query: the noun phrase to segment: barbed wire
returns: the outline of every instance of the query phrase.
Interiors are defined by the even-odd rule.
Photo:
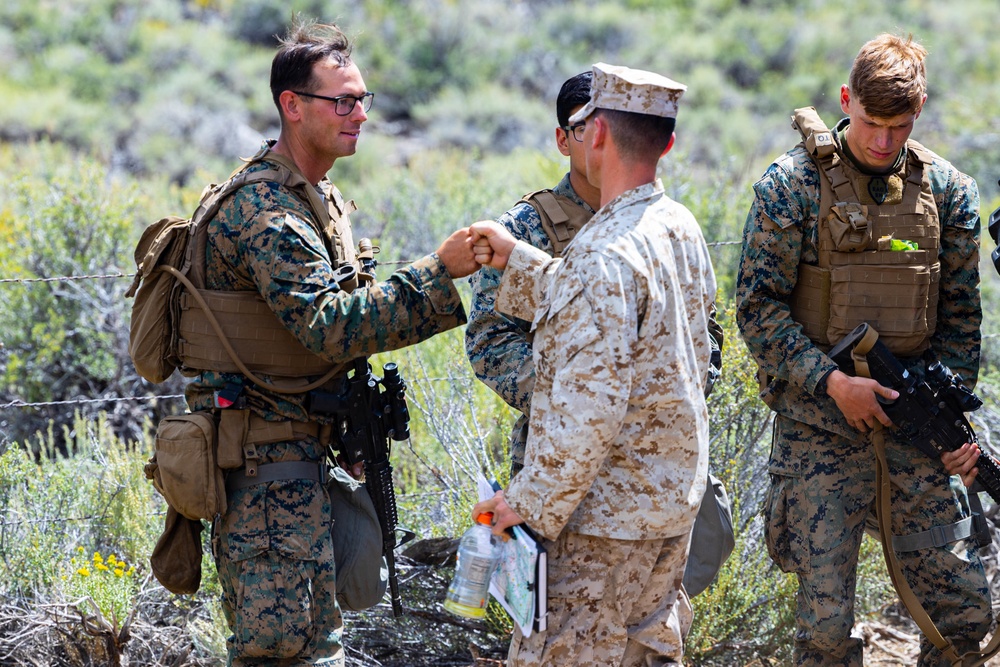
[[[77,405],[116,402],[135,402],[183,399],[184,394],[173,394],[171,395],[161,395],[99,398],[93,399],[77,399],[57,401],[33,402],[25,402],[18,399],[0,405],[0,409],[21,408],[39,408],[64,405]],[[43,278],[1,278],[0,284],[61,282],[100,279],[134,278],[137,273],[109,273],[51,277]],[[408,381],[415,384],[423,382],[460,381],[470,381],[471,377],[441,377],[437,378],[420,378]],[[412,260],[380,261],[379,266],[411,265]],[[716,247],[742,244],[742,240],[735,241],[723,241],[708,243],[708,247]],[[1000,338],[1000,333],[982,335],[982,340]]]
[[[38,402],[25,402],[17,399],[5,404],[0,404],[0,409],[17,408],[36,408],[63,405],[75,405],[97,403],[138,401],[136,402],[159,400],[184,398],[184,394],[173,394],[171,395],[134,396],[132,397],[111,397],[95,399],[74,399],[58,401]]]
[[[136,272],[130,273],[117,272],[111,273],[83,275],[61,276],[41,278],[0,278],[0,284],[20,284],[76,281],[96,279],[123,278],[135,278]],[[412,264],[415,260],[396,260],[392,261],[379,261],[377,266],[396,266]],[[723,241],[706,244],[711,247],[742,244],[742,241]]]
[[[185,398],[184,394],[171,394],[167,395],[156,395],[121,397],[121,396],[91,399],[80,398],[56,401],[34,402],[26,402],[16,399],[4,404],[0,404],[0,410],[14,408],[39,408],[64,405],[76,405],[113,402],[138,402],[181,399]],[[407,384],[420,384],[430,382],[472,382],[474,378],[470,376],[448,376],[442,377],[407,379]]]

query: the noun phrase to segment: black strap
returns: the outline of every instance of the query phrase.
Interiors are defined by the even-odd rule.
[[[326,482],[327,468],[325,463],[301,461],[289,461],[259,465],[256,476],[247,476],[244,469],[232,470],[226,478],[226,491],[229,493],[258,484],[262,484],[280,480],[299,479],[321,482]]]

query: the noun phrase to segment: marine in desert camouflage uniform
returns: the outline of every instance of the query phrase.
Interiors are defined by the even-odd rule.
[[[495,309],[502,273],[490,267],[484,267],[469,279],[473,294],[465,336],[469,361],[478,378],[499,395],[508,405],[521,413],[513,428],[510,441],[511,471],[514,475],[523,467],[531,399],[535,378],[531,349],[530,322],[510,318]],[[592,216],[600,201],[600,191],[587,181],[582,144],[582,124],[571,127],[567,119],[589,101],[591,72],[587,71],[570,78],[563,84],[557,97],[556,108],[557,114],[556,141],[559,151],[570,159],[570,170],[550,191]],[[557,257],[555,246],[543,226],[540,214],[535,205],[523,199],[496,220],[516,238]],[[721,353],[725,333],[715,318],[713,305],[709,328],[713,350],[712,365],[706,385],[706,396],[710,391],[721,371]]]
[[[496,311],[495,304],[502,276],[501,272],[491,267],[484,267],[470,278],[473,294],[465,336],[468,356],[476,376],[499,395],[507,404],[522,413],[513,429],[510,443],[512,470],[515,474],[523,467],[529,410],[535,378],[531,349],[530,322],[510,318]],[[561,153],[570,158],[570,170],[551,191],[555,194],[564,197],[591,216],[599,205],[600,191],[586,180],[582,143],[574,137],[583,129],[572,129],[567,118],[589,101],[591,71],[577,75],[564,82],[557,97],[557,113],[556,144]],[[496,220],[515,237],[553,256],[554,245],[543,227],[539,211],[530,202],[522,200]]]
[[[217,290],[255,290],[303,346],[329,362],[347,364],[353,359],[409,345],[464,323],[466,315],[453,280],[477,269],[466,229],[455,233],[432,254],[394,273],[389,279],[349,293],[339,287],[335,268],[355,260],[347,214],[354,209],[324,176],[337,158],[353,154],[370,102],[360,72],[350,57],[350,44],[337,27],[308,23],[293,25],[272,64],[272,92],[282,117],[282,130],[277,143],[266,146],[250,169],[274,168],[282,156],[344,214],[333,233],[321,229],[311,211],[295,193],[276,183],[264,182],[237,189],[210,224],[206,263],[206,287]],[[213,525],[213,548],[223,592],[223,610],[232,635],[228,640],[228,665],[343,665],[342,618],[336,595],[330,500],[323,483],[306,479],[281,479],[230,491],[227,512]],[[303,394],[276,394],[238,375],[205,371],[186,391],[191,410],[212,408],[213,393],[238,384],[252,412],[270,421],[322,422],[330,419],[310,413]],[[308,436],[257,445],[258,462],[324,461],[328,453],[316,437]],[[343,101],[323,99],[347,95]]]
[[[493,222],[474,224],[483,261],[505,270],[497,301],[499,311],[533,322],[536,377],[525,466],[505,491],[477,505],[472,512],[494,511],[496,533],[523,520],[542,536],[549,555],[549,629],[526,638],[516,629],[508,658],[508,665],[661,665],[682,660],[682,610],[678,602],[692,524],[705,488],[709,426],[702,385],[709,363],[708,313],[715,294],[715,279],[701,230],[689,211],[666,196],[655,174],[658,158],[672,144],[673,121],[684,86],[658,75],[599,63],[595,65],[591,100],[570,122],[587,121],[584,135],[589,177],[602,189],[602,208],[568,246],[561,261],[514,238]]]
[[[765,509],[769,554],[780,568],[799,577],[795,658],[798,665],[862,665],[862,640],[851,636],[859,549],[866,522],[874,519],[875,467],[871,430],[890,423],[874,397],[894,398],[896,394],[870,380],[845,376],[793,318],[793,293],[804,266],[819,264],[821,171],[802,143],[775,161],[754,186],[755,197],[747,218],[737,286],[737,319],[744,339],[769,382],[761,396],[777,414],[769,466],[771,482]],[[875,206],[878,197],[903,199],[906,188],[920,188],[922,183],[906,181],[914,165],[908,153],[927,149],[906,141],[926,97],[922,47],[909,40],[884,34],[864,46],[840,95],[846,117],[832,131],[836,150],[858,184],[874,180],[904,183],[899,193],[860,187],[859,203]],[[978,372],[981,318],[978,265],[979,199],[976,183],[939,156],[926,152],[933,160],[924,170],[940,224],[940,283],[930,352],[973,386]],[[990,623],[990,595],[973,539],[897,552],[908,581],[944,636],[951,639],[960,653],[977,648]],[[889,430],[884,431],[892,484],[892,534],[905,537],[959,521],[969,515],[968,497],[961,481]],[[921,644],[920,665],[942,664],[940,653],[924,638]],[[923,360],[916,356],[901,359],[913,374],[922,377]],[[903,106],[876,106],[902,96]],[[846,394],[842,383],[849,383],[855,395]]]

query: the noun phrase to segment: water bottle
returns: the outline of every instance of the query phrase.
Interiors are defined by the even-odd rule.
[[[492,534],[492,513],[482,513],[476,519],[476,523],[463,534],[459,544],[455,575],[448,589],[444,605],[445,609],[457,615],[474,619],[484,618],[489,596],[488,590],[490,579],[500,559],[502,548],[502,540]]]

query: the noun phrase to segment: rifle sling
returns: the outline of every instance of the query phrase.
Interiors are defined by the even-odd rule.
[[[872,433],[872,441],[876,455],[876,511],[883,554],[892,583],[905,607],[922,632],[951,664],[957,666],[980,667],[1000,650],[1000,632],[995,633],[986,647],[979,651],[970,651],[960,657],[950,640],[943,637],[920,601],[913,592],[901,569],[894,548],[896,538],[892,535],[891,522],[891,498],[890,473],[885,448],[885,428],[877,421]],[[852,353],[856,363],[859,356],[858,347],[867,352],[875,343],[879,336],[873,327],[869,331]],[[857,374],[868,376],[866,362],[863,371],[856,365]]]

